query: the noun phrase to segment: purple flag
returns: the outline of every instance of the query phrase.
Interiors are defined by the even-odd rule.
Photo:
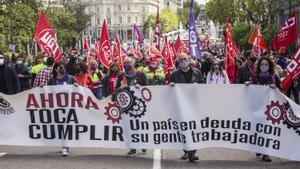
[[[189,47],[190,55],[195,58],[200,59],[201,57],[201,52],[198,46],[199,42],[198,35],[195,23],[194,13],[193,6],[193,0],[191,0],[190,7],[189,24]]]
[[[141,45],[145,44],[144,43],[144,38],[141,32],[138,27],[134,24],[133,27],[134,25],[134,31],[136,36],[138,40],[138,43]]]

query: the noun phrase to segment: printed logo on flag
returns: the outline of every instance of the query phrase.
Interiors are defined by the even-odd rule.
[[[107,62],[111,63],[112,59],[111,55],[112,57],[112,54],[110,49],[110,45],[109,41],[105,40],[102,44],[101,49],[104,55],[104,57],[105,57]]]
[[[15,112],[14,108],[12,108],[10,103],[2,97],[0,95],[0,114],[9,115],[13,113],[15,113]]]
[[[54,36],[51,35],[54,33],[51,33],[51,29],[45,29],[40,33],[39,34],[39,39],[40,39],[39,41],[42,47],[47,53],[51,53],[53,57],[54,56],[59,55],[58,51],[59,52],[60,52],[58,44]]]

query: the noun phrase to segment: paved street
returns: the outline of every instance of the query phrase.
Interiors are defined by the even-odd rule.
[[[194,169],[241,169],[239,168],[248,169],[259,169],[263,168],[272,169],[300,169],[300,163],[274,158],[272,163],[265,163],[255,158],[255,154],[249,152],[224,149],[208,149],[202,150],[197,153],[200,158],[200,161],[196,163],[190,163],[186,161],[179,160],[180,155],[182,155],[182,152],[178,150],[165,150],[161,152],[161,161],[158,155],[154,157],[153,150],[149,151],[145,154],[141,153],[133,157],[127,157],[123,154],[126,154],[127,150],[113,149],[87,148],[71,148],[69,157],[61,157],[60,155],[59,148],[53,147],[48,148],[26,147],[9,147],[1,146],[0,148],[1,152],[6,152],[7,154],[1,157],[0,164],[0,169],[153,169],[179,169],[183,168]],[[160,154],[157,150],[155,154]],[[156,158],[156,162],[154,162],[153,158]]]

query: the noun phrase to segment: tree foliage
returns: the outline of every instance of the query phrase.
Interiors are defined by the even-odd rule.
[[[38,19],[40,9],[41,11],[40,5],[38,2],[31,0],[4,0],[0,2],[0,50],[6,52],[8,49],[8,44],[16,44],[16,53],[25,53],[26,49],[28,43],[32,43],[35,29]],[[55,28],[55,29],[60,47],[65,48],[69,47],[72,43],[72,38],[77,38],[82,31],[89,25],[90,15],[85,13],[85,6],[80,3],[76,2],[70,4],[64,8],[48,8],[45,13],[51,26]]]
[[[287,4],[283,2],[276,0],[210,0],[206,5],[206,12],[208,16],[213,22],[223,26],[225,26],[226,20],[226,16],[228,16],[229,22],[232,23],[232,32],[234,39],[241,48],[246,49],[251,47],[248,43],[249,36],[250,36],[254,28],[255,24],[260,25],[261,29],[261,33],[268,46],[271,42],[279,28],[278,24],[274,22],[274,18],[280,14],[283,10],[282,6]]]
[[[169,8],[164,8],[160,13],[160,17],[161,31],[164,33],[179,29],[178,28],[179,22],[179,20],[176,14]],[[142,30],[144,34],[147,34],[149,30],[150,29],[154,30],[156,25],[156,16],[155,14],[151,14],[147,16],[142,25],[143,29]]]
[[[179,18],[179,22],[181,22],[183,26],[186,26],[184,27],[188,28],[189,21],[189,17],[190,5],[191,0],[186,0],[183,5],[183,8],[179,9],[178,8],[177,14]],[[201,9],[199,4],[195,1],[194,2],[194,15],[196,19],[199,16]]]

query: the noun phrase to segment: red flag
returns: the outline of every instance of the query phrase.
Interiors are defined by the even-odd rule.
[[[88,39],[85,35],[83,43],[83,51],[85,52],[89,52],[90,51],[89,42],[88,44]]]
[[[41,12],[39,18],[38,25],[37,23],[35,34],[34,32],[34,37],[36,40],[42,52],[44,52],[48,54],[49,56],[54,57],[55,61],[55,62],[63,60],[62,59],[62,55],[55,36],[55,33],[52,28],[49,24],[46,17],[45,17],[43,12]]]
[[[110,47],[110,43],[108,39],[108,35],[106,23],[106,20],[104,20],[103,23],[101,35],[100,41],[99,52],[98,58],[103,65],[108,69],[113,60],[112,56],[112,52]]]
[[[159,51],[160,49],[160,43],[161,31],[160,22],[159,11],[159,7],[158,5],[157,12],[156,24],[155,35],[155,39],[156,47]]]
[[[135,58],[139,60],[143,58],[144,57],[142,52],[141,51],[140,46],[137,44],[136,48],[134,48],[132,49],[132,53],[133,53]]]
[[[236,44],[233,39],[232,36],[228,19],[227,17],[226,22],[225,39],[226,54],[225,63],[225,69],[229,78],[229,79],[231,83],[235,82],[236,74],[236,69],[235,60],[234,62],[235,57],[239,54],[239,51],[236,45]]]
[[[187,53],[188,55],[189,51],[189,42],[181,42],[181,45],[178,52],[179,53],[184,52],[182,53]]]
[[[299,44],[296,54],[292,57],[291,61],[286,68],[288,72],[288,76],[287,76],[281,80],[281,86],[284,91],[287,92],[290,87],[292,83],[295,78],[299,77],[300,73],[300,46]]]
[[[119,38],[117,36],[116,41],[114,46],[113,55],[114,60],[115,59],[119,59],[121,54],[121,46]]]
[[[176,41],[174,44],[174,48],[176,53],[178,53],[178,52],[180,48],[182,43],[180,39],[180,35],[178,34]]]
[[[175,49],[174,44],[170,45],[170,51],[169,49],[170,55],[171,56],[173,61],[176,61],[177,59],[177,53]]]
[[[263,50],[268,50],[266,45],[260,32],[260,30],[257,24],[253,32],[249,38],[248,42],[254,46],[255,46]]]
[[[166,58],[169,52],[169,44],[168,43],[167,36],[165,36],[164,39],[164,44],[162,52],[161,52],[163,57]]]
[[[155,57],[159,58],[163,57],[161,53],[156,47],[156,46],[150,44],[150,45],[147,50],[148,50],[148,52],[150,56],[151,57]]]
[[[93,55],[91,55],[89,46],[88,42],[88,38],[85,36],[83,42],[83,51],[86,52],[87,57],[86,62],[86,63],[88,67],[88,71],[90,71],[90,63],[92,59]]]
[[[285,23],[285,24],[277,34],[274,40],[272,41],[271,48],[273,50],[279,49],[279,48],[287,46],[291,44],[296,40],[297,40],[298,36],[298,29],[297,16],[295,11],[293,11],[292,15],[291,15]]]
[[[119,62],[119,66],[121,71],[124,71],[124,66],[123,65],[124,61],[127,56],[127,55],[124,49],[121,47],[121,54]]]
[[[166,74],[170,72],[168,71],[174,67],[174,64],[171,53],[172,49],[170,48],[169,47],[168,53],[165,59],[164,64],[164,73]]]

